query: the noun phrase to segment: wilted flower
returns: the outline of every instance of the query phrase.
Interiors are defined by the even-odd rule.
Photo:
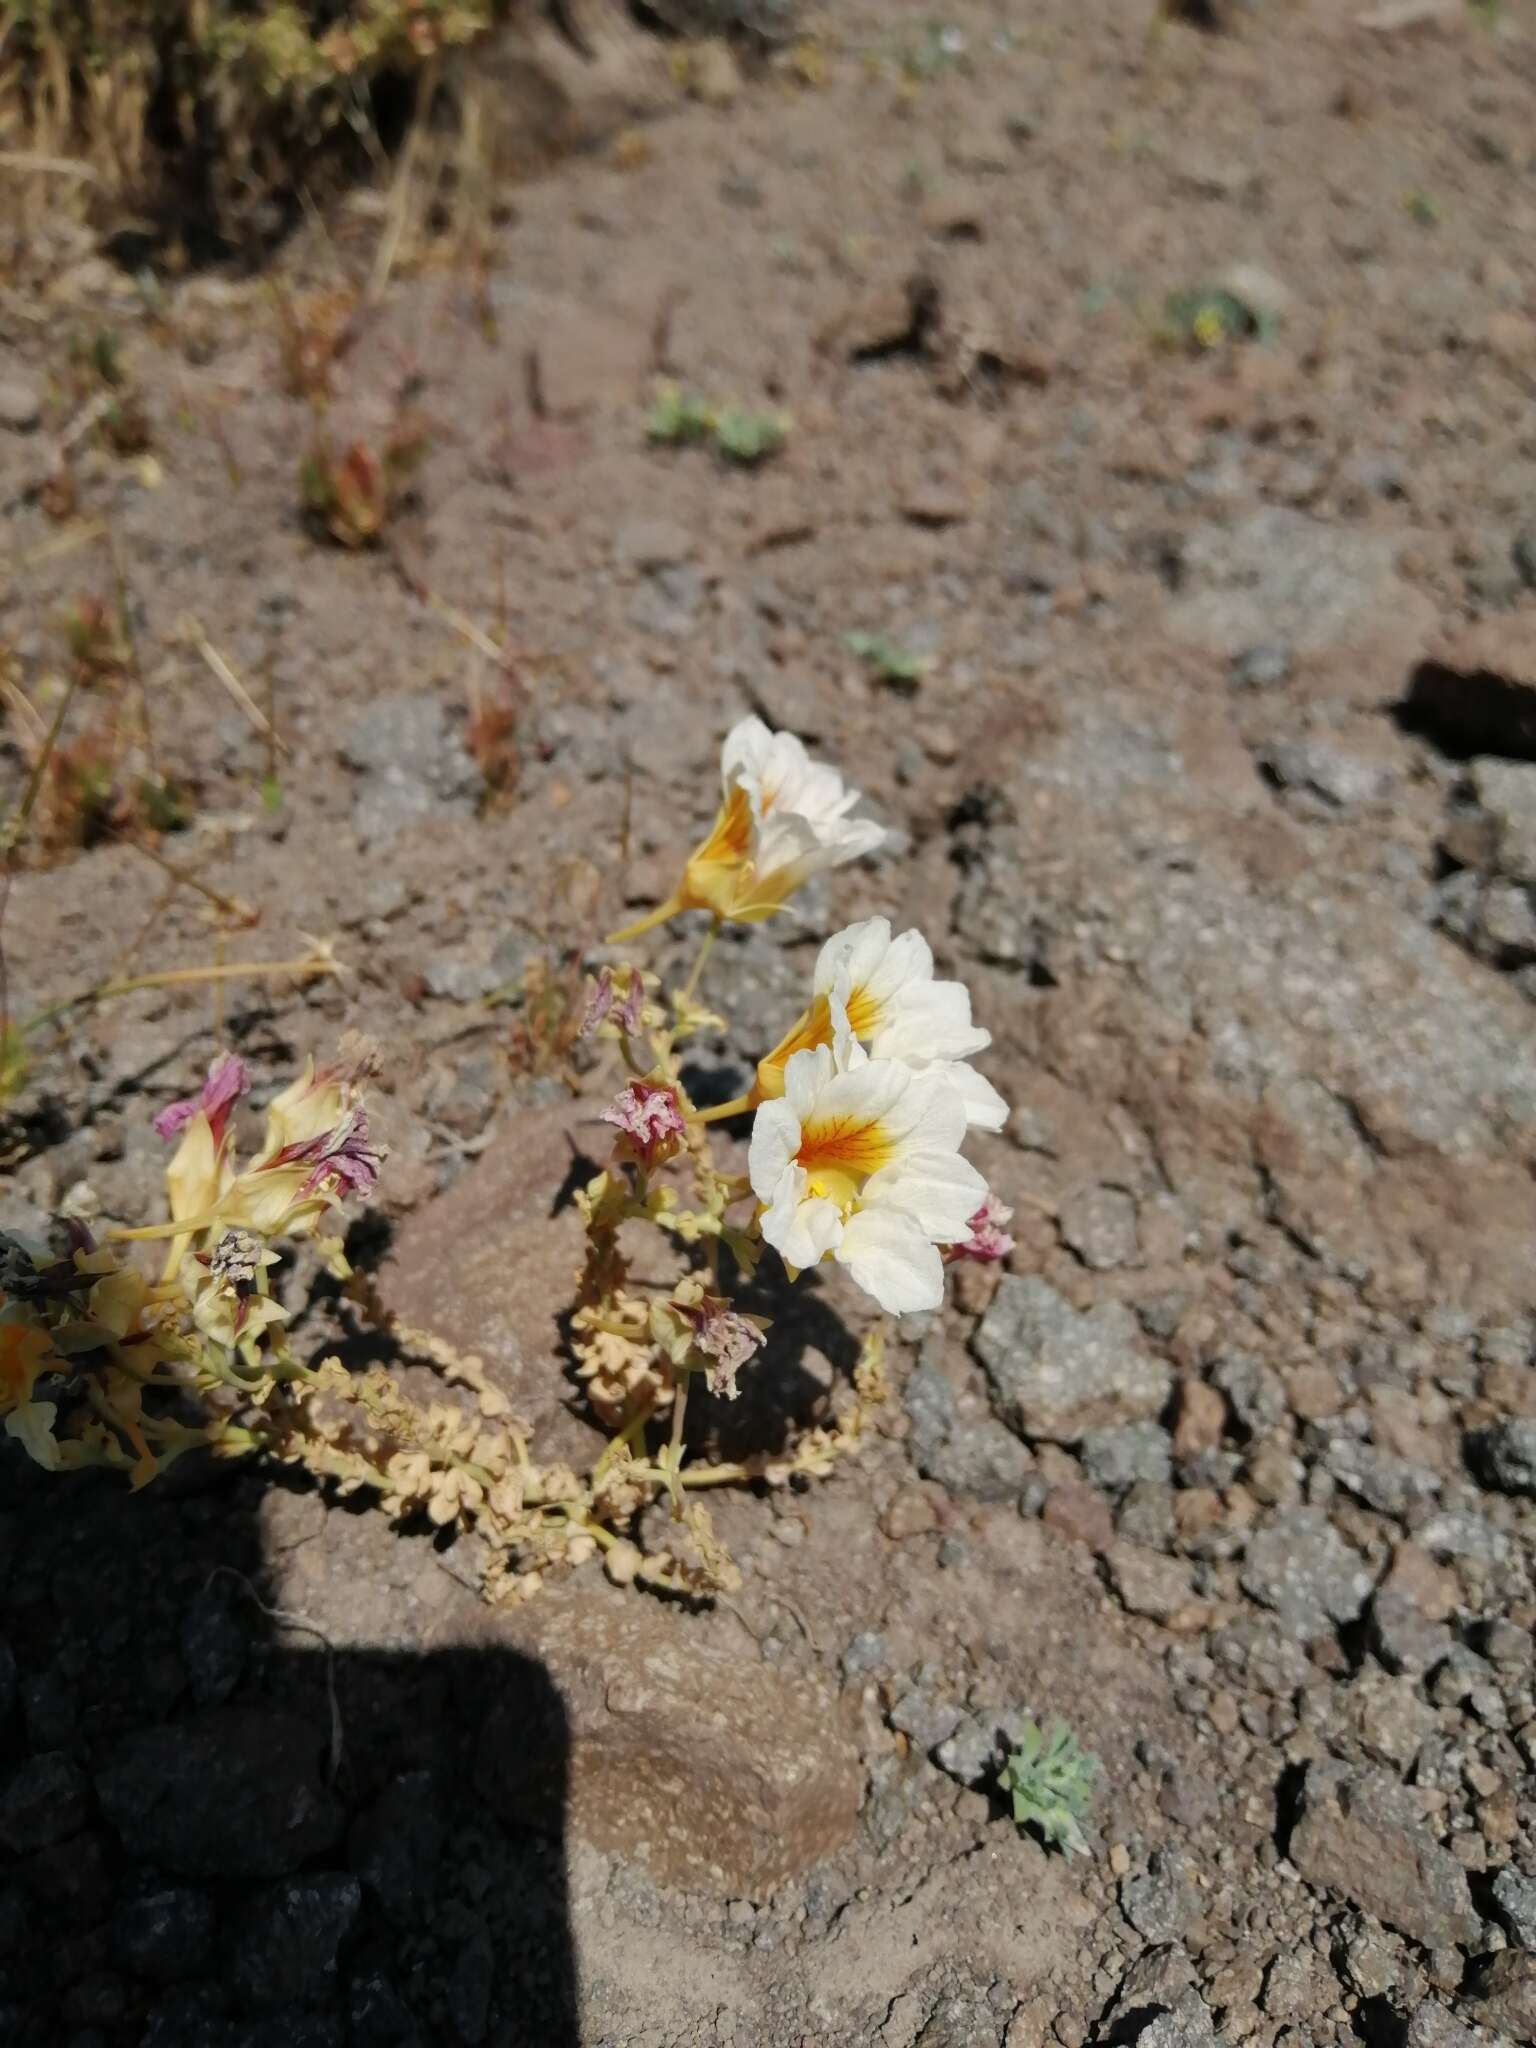
[[[1007,1207],[989,1190],[983,1202],[969,1220],[969,1237],[963,1242],[952,1246],[946,1255],[950,1261],[961,1260],[989,1263],[1000,1261],[1014,1249],[1015,1240],[1005,1227],[1012,1219],[1013,1211]]]
[[[601,1117],[620,1131],[620,1150],[649,1168],[675,1156],[681,1147],[686,1133],[675,1090],[669,1085],[637,1080],[628,1083]]]
[[[626,978],[622,993],[613,969],[605,966],[589,988],[578,1034],[582,1039],[592,1034],[608,1023],[624,1036],[637,1036],[644,1022],[645,992],[644,977],[639,969],[629,968],[621,971]]]
[[[753,1191],[763,1205],[762,1234],[794,1272],[815,1265],[830,1253],[884,1309],[896,1314],[936,1309],[944,1297],[941,1247],[966,1241],[970,1220],[988,1191],[981,1176],[958,1152],[967,1127],[963,1100],[942,1071],[916,1072],[896,1061],[868,1061],[855,1044],[843,1058],[827,1046],[796,1052],[784,1068],[784,1096],[760,1105],[750,1142],[749,1171]]]
[[[220,1054],[211,1064],[206,1079],[197,1097],[180,1100],[169,1105],[152,1120],[156,1135],[167,1141],[180,1134],[193,1117],[200,1114],[207,1120],[215,1145],[222,1140],[227,1122],[235,1104],[249,1086],[245,1063],[236,1054]]]
[[[697,1302],[675,1299],[668,1305],[690,1330],[693,1348],[713,1360],[709,1375],[710,1390],[731,1400],[737,1397],[736,1374],[766,1342],[765,1331],[760,1322],[733,1309],[725,1298],[704,1293]]]
[[[182,1267],[182,1285],[191,1302],[194,1321],[205,1336],[230,1348],[259,1336],[264,1330],[289,1318],[286,1309],[258,1289],[258,1274],[277,1262],[277,1254],[264,1248],[258,1240],[244,1229],[232,1228],[223,1232],[211,1251],[193,1256]]]
[[[849,817],[862,793],[847,787],[835,769],[812,760],[796,735],[772,732],[760,719],[751,716],[730,730],[722,749],[723,800],[710,836],[689,856],[681,886],[665,905],[614,936],[618,941],[647,930],[685,909],[707,909],[720,919],[751,923],[772,916],[813,874],[848,863],[875,850],[886,837],[884,829],[872,820]]]
[[[996,1090],[968,1061],[991,1043],[990,1033],[972,1023],[969,993],[961,982],[934,980],[932,949],[916,929],[893,938],[889,919],[876,916],[836,933],[822,948],[813,975],[813,1003],[781,1043],[759,1065],[749,1105],[783,1094],[785,1066],[798,1050],[833,1044],[843,1065],[854,1042],[874,1060],[895,1060],[916,1071],[942,1071],[961,1097],[969,1124],[991,1132],[1003,1128],[1008,1107]]]
[[[234,1107],[249,1084],[244,1063],[236,1055],[222,1054],[213,1061],[199,1096],[172,1103],[154,1119],[154,1130],[164,1140],[179,1136],[181,1141],[166,1174],[172,1220],[192,1220],[210,1211],[230,1179],[230,1121]]]

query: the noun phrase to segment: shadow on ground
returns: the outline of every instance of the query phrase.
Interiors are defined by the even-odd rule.
[[[262,1493],[285,1477],[215,1472],[135,1496],[93,1474],[59,1484],[0,1454],[0,1909],[0,2041],[23,2048],[408,2048],[429,2042],[575,2048],[578,2038],[563,1836],[567,1747],[564,1710],[541,1665],[507,1650],[461,1649],[422,1654],[329,1649],[270,1606],[259,1524]],[[511,1740],[542,1761],[542,1827],[503,1826],[476,1790],[495,1763],[485,1745]]]

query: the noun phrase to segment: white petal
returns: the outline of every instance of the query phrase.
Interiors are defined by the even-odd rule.
[[[907,985],[887,1005],[871,1046],[880,1048],[876,1056],[906,1059],[912,1063],[970,1058],[991,1043],[990,1033],[972,1023],[970,997],[962,984],[955,982],[927,982]]]
[[[858,959],[862,965],[864,953],[877,949],[874,957],[879,958],[890,943],[890,925],[888,919],[878,916],[849,926],[836,933],[825,942],[818,956],[813,977],[813,992],[826,995],[833,987],[839,965],[847,965]]]
[[[764,1213],[762,1224],[764,1238],[779,1251],[786,1264],[805,1270],[818,1265],[827,1252],[836,1250],[845,1232],[838,1205],[823,1197],[814,1197],[793,1203],[778,1204]]]
[[[832,1073],[819,1086],[812,1109],[802,1117],[803,1134],[807,1139],[831,1124],[857,1131],[877,1124],[884,1133],[899,1132],[906,1124],[905,1100],[918,1078],[897,1063],[867,1063]],[[797,1054],[786,1069],[786,1089],[790,1069],[807,1054]],[[831,1057],[827,1048],[818,1048],[818,1052]]]
[[[753,1191],[761,1202],[772,1202],[785,1170],[792,1162],[801,1142],[801,1124],[788,1100],[776,1099],[761,1103],[754,1118],[749,1147],[749,1176]]]
[[[1009,1107],[995,1087],[981,1074],[966,1062],[949,1062],[939,1069],[956,1089],[964,1103],[970,1127],[989,1132],[1001,1132],[1007,1123]]]
[[[967,1128],[965,1105],[943,1067],[916,1072],[896,1062],[870,1062],[873,1067],[893,1067],[910,1075],[908,1085],[884,1119],[886,1129],[895,1146],[898,1160],[916,1152],[958,1152]]]
[[[988,1193],[985,1179],[971,1163],[955,1152],[918,1153],[871,1176],[862,1191],[860,1212],[898,1210],[912,1217],[933,1244],[962,1243],[970,1236],[970,1220]]]
[[[936,1310],[943,1300],[943,1266],[938,1252],[914,1218],[899,1210],[860,1209],[847,1222],[836,1256],[857,1283],[888,1313],[903,1314]]]
[[[784,1069],[785,1101],[802,1127],[812,1114],[820,1094],[836,1071],[831,1048],[821,1046],[803,1050],[792,1055]]]
[[[856,983],[865,988],[872,997],[883,1003],[898,1001],[908,992],[932,982],[933,958],[929,944],[916,929],[911,929],[892,940],[881,961],[871,963],[868,970],[855,976]]]
[[[749,774],[756,781],[772,742],[773,736],[766,724],[757,716],[750,716],[733,727],[727,735],[722,747],[721,763],[723,788],[726,794]]]

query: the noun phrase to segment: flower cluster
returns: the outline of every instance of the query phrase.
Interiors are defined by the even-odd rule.
[[[936,978],[931,947],[915,929],[894,936],[889,920],[877,915],[836,933],[820,950],[805,1010],[760,1063],[748,1095],[699,1116],[700,1124],[741,1111],[754,1111],[748,1177],[762,1240],[777,1249],[792,1274],[832,1258],[891,1314],[934,1310],[943,1299],[944,1266],[958,1258],[996,1261],[1012,1249],[1004,1210],[960,1150],[969,1130],[1001,1131],[1008,1105],[972,1062],[990,1043],[990,1033],[973,1023],[969,993],[961,983]],[[716,921],[755,922],[777,911],[810,875],[870,853],[885,837],[879,825],[850,816],[859,799],[834,769],[811,759],[800,741],[752,718],[729,732],[722,753],[723,800],[713,831],[688,859],[680,886],[664,905],[617,938],[630,936],[687,909],[708,909]],[[664,1142],[654,1131],[657,1079],[632,1082],[606,1117],[622,1131],[622,1156],[649,1164],[682,1145],[687,1111],[677,1105]]]
[[[10,1237],[0,1240],[0,1419],[36,1462],[53,1471],[91,1463],[125,1467],[139,1485],[197,1444],[240,1451],[277,1438],[268,1404],[279,1387],[301,1387],[312,1377],[286,1344],[288,1312],[269,1290],[277,1240],[313,1237],[345,1197],[371,1191],[381,1156],[371,1141],[362,1087],[376,1066],[372,1051],[358,1043],[333,1066],[309,1066],[268,1108],[263,1144],[243,1169],[236,1154],[236,1112],[249,1084],[244,1063],[233,1054],[216,1057],[198,1094],[169,1105],[152,1120],[158,1136],[176,1147],[166,1168],[167,1222],[110,1232],[99,1245],[77,1224],[59,1255]],[[168,1245],[158,1283],[127,1262],[122,1246],[156,1238]],[[209,1419],[193,1426],[176,1413],[185,1395],[194,1395]],[[345,1273],[339,1242],[320,1245],[334,1271]]]

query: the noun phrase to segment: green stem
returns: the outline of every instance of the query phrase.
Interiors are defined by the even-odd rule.
[[[679,1008],[691,1002],[700,980],[703,969],[711,953],[722,926],[722,920],[717,914],[713,917],[687,981],[676,1000]]]

